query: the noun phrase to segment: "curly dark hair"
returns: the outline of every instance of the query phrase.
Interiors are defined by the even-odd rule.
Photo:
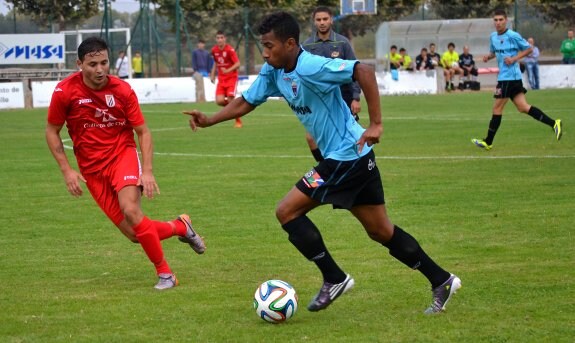
[[[295,39],[296,43],[299,44],[299,40],[300,32],[299,24],[293,16],[286,12],[281,11],[268,15],[262,19],[258,29],[258,32],[263,35],[273,31],[276,37],[280,40],[284,42],[291,38]]]

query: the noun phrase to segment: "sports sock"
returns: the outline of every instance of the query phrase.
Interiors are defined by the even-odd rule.
[[[500,125],[502,119],[502,115],[499,115],[493,114],[489,126],[487,134],[487,138],[486,136],[485,141],[488,145],[492,145],[495,136]]]
[[[394,233],[391,239],[383,245],[389,249],[389,253],[398,260],[410,268],[419,270],[430,282],[433,288],[437,287],[447,280],[450,276],[450,274],[437,265],[423,250],[415,238],[408,233],[404,231],[398,226],[394,226]]]
[[[323,156],[319,148],[317,148],[312,150],[311,151],[311,152],[314,158],[317,162],[320,162],[324,160]]]
[[[164,273],[171,274],[172,272],[167,262],[164,258],[163,250],[158,233],[153,221],[146,217],[138,224],[133,227],[134,231],[139,242],[149,259],[155,266],[157,274]]]
[[[340,283],[345,280],[346,275],[339,267],[328,252],[318,229],[306,215],[296,218],[281,226],[289,235],[290,242],[309,260],[314,262],[320,270],[325,281],[331,283]]]
[[[175,236],[175,235],[180,236],[184,236],[187,231],[186,225],[181,221],[176,219],[171,221],[166,222],[156,221],[151,221],[153,222],[157,232],[160,240],[163,240]]]
[[[549,117],[542,111],[536,107],[535,106],[531,106],[531,107],[527,114],[537,120],[552,127],[553,129],[555,122],[555,120],[554,120]]]

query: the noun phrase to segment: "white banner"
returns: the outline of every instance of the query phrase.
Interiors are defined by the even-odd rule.
[[[399,71],[397,76],[395,79],[390,72],[377,72],[376,77],[380,95],[404,95],[427,94],[437,94],[437,80],[435,70],[430,71]]]
[[[195,80],[191,77],[180,77],[178,78],[169,78],[129,79],[125,80],[130,84],[136,93],[140,104],[163,103],[192,102],[196,102],[195,87]]]
[[[24,108],[25,106],[24,95],[23,82],[9,82],[7,83],[0,83],[0,109],[5,109]]]
[[[0,37],[0,65],[19,64],[40,64],[65,63],[65,34],[2,34]]]
[[[138,98],[140,104],[166,103],[189,102],[195,102],[195,81],[190,77],[181,77],[179,78],[161,78],[139,79],[129,79],[125,80],[132,86]],[[50,103],[52,94],[59,81],[41,81],[32,83],[33,107],[48,107]]]

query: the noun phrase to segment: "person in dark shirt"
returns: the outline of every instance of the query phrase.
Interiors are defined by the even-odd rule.
[[[192,53],[192,67],[194,71],[200,73],[203,77],[208,77],[213,64],[212,59],[209,52],[205,50],[205,40],[200,39],[197,44],[197,48]]]
[[[459,63],[460,67],[463,71],[463,77],[469,79],[470,74],[472,77],[472,81],[476,81],[478,75],[478,71],[476,67],[474,62],[473,55],[469,53],[469,46],[465,45],[463,49],[463,53],[459,57]],[[459,85],[459,89],[463,89],[463,85],[461,82]]]
[[[416,66],[416,70],[421,71],[434,69],[434,65],[433,65],[431,56],[428,53],[428,51],[425,47],[421,49],[420,55],[416,56],[415,62]]]

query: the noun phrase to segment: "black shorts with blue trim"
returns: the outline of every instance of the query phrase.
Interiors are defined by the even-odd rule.
[[[518,94],[523,93],[524,95],[528,91],[524,88],[521,80],[511,80],[507,81],[498,81],[493,98],[500,99],[508,98],[512,99]]]
[[[323,204],[332,204],[334,208],[339,208],[350,209],[355,206],[364,205],[380,205],[385,203],[383,187],[379,171],[376,164],[374,151],[370,151],[369,153],[359,159],[348,161],[339,161],[331,159],[326,159],[322,161],[315,167],[307,173],[294,185],[302,192],[313,199]]]

